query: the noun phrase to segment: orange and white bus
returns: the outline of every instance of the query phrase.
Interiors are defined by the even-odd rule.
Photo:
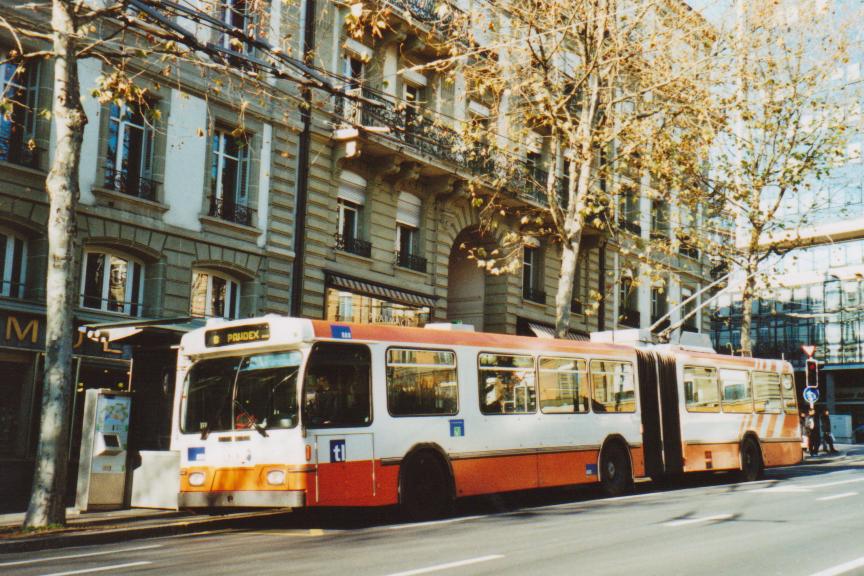
[[[738,358],[671,347],[651,349],[608,343],[543,339],[474,332],[457,325],[432,325],[422,328],[343,324],[273,315],[237,321],[215,321],[184,336],[180,345],[172,447],[181,452],[181,507],[252,507],[378,506],[400,504],[411,517],[431,517],[445,512],[458,497],[556,486],[599,483],[608,495],[627,493],[636,477],[658,478],[705,470],[740,470],[746,479],[758,479],[764,467],[796,464],[802,459],[795,389],[789,363]]]

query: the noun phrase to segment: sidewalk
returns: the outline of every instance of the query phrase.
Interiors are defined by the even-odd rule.
[[[24,518],[24,512],[0,515],[0,554],[59,547],[87,545],[116,542],[134,538],[163,536],[187,533],[195,531],[225,528],[289,513],[287,509],[228,512],[202,512],[154,510],[150,509],[128,509],[112,511],[81,513],[71,507],[67,511],[67,527],[35,532],[21,532],[20,528]]]

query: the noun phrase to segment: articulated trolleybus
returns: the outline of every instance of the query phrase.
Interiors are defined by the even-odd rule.
[[[277,316],[235,321],[218,321],[184,335],[180,348],[172,446],[181,453],[181,507],[289,507],[401,505],[411,518],[433,517],[446,512],[457,497],[557,486],[597,483],[610,495],[626,493],[638,477],[664,478],[705,470],[738,470],[745,480],[758,479],[765,467],[795,464],[802,459],[795,388],[789,363],[742,358],[672,347],[645,348],[608,343],[542,339],[475,332],[459,325],[434,325],[418,328],[344,324]]]

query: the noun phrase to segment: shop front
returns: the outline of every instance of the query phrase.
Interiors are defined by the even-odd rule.
[[[325,308],[327,320],[368,324],[378,324],[415,327],[422,327],[430,321],[435,305],[435,299],[422,294],[335,273],[328,273],[326,277]]]
[[[0,512],[19,511],[26,507],[29,496],[39,429],[42,384],[44,377],[45,313],[35,306],[21,309],[0,309],[0,494]],[[68,448],[68,500],[70,504],[74,498],[80,444],[84,394],[87,389],[100,388],[122,391],[129,389],[131,361],[127,348],[88,340],[82,332],[76,331],[71,370],[74,377],[75,391],[70,409],[73,416]],[[85,324],[84,318],[76,318],[76,327]]]

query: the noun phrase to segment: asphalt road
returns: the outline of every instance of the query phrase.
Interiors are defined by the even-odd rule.
[[[649,483],[638,485],[635,495],[605,500],[593,490],[581,489],[473,500],[461,504],[458,516],[438,522],[403,524],[389,512],[361,513],[338,511],[290,514],[250,529],[222,531],[89,547],[0,556],[0,575],[151,574],[216,575],[345,574],[352,576],[411,576],[425,574],[461,576],[485,574],[665,574],[781,574],[811,576],[864,573],[864,449],[835,459],[768,471],[765,481],[741,484],[726,476],[692,479],[685,484],[660,491]]]

